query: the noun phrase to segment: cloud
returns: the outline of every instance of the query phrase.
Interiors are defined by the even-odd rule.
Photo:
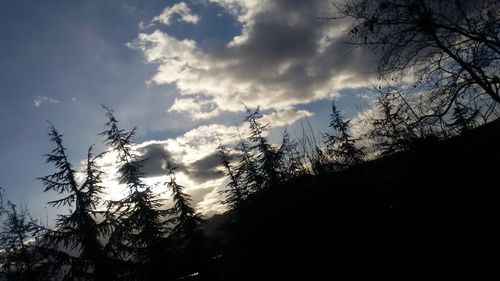
[[[201,160],[216,151],[218,145],[218,137],[225,143],[236,142],[239,138],[237,131],[239,130],[243,137],[247,135],[249,131],[246,124],[239,125],[210,124],[208,125],[202,125],[185,133],[177,138],[165,140],[165,148],[178,163],[183,163],[187,166]],[[281,110],[270,112],[263,115],[261,120],[262,124],[269,124],[269,129],[285,126],[291,124],[304,117],[310,116],[313,114],[306,110],[281,109]]]
[[[262,0],[209,0],[209,2],[214,3],[224,8],[229,13],[236,17],[240,23],[245,23],[251,21],[254,15],[260,11],[265,9],[269,5],[270,1]]]
[[[134,149],[144,161],[143,170],[145,174],[145,182],[152,185],[158,182],[162,183],[166,181],[166,174],[163,155],[167,155],[177,168],[177,182],[186,187],[186,192],[192,196],[194,206],[206,215],[223,212],[225,208],[220,202],[219,190],[223,187],[225,179],[219,167],[219,159],[217,149],[219,144],[218,137],[225,144],[233,144],[239,140],[238,129],[244,138],[250,133],[247,124],[238,125],[211,124],[199,126],[177,137],[164,140],[152,140],[135,145]],[[100,165],[106,173],[104,185],[109,186],[107,199],[118,199],[125,195],[127,188],[118,184],[116,161],[117,153],[109,152],[100,161]],[[263,124],[269,123],[269,129],[277,128],[291,124],[305,116],[309,116],[313,114],[305,110],[282,109],[264,114],[261,120]],[[164,191],[164,187],[159,187],[158,191]],[[168,192],[163,196],[169,197]]]
[[[33,100],[34,106],[36,107],[40,107],[42,104],[47,103],[53,103],[51,104],[59,103],[59,100],[53,99],[46,96],[36,96]]]
[[[134,149],[142,156],[138,159],[144,160],[142,172],[144,172],[146,177],[158,177],[166,175],[166,165],[164,156],[167,156],[172,165],[176,167],[177,171],[185,171],[186,169],[183,163],[176,161],[175,160],[166,148],[165,142],[159,141],[148,141],[135,146]]]
[[[193,192],[191,193],[192,195],[193,202],[195,202],[195,198],[203,198],[196,205],[198,211],[202,213],[208,217],[215,214],[222,213],[227,210],[227,207],[221,203],[221,197],[219,193],[219,187],[223,185],[223,180],[221,179],[217,181],[212,181],[207,183],[207,188],[203,189],[207,193],[200,194]]]
[[[166,175],[166,169],[164,155],[166,155],[173,166],[176,167],[176,172],[180,172],[186,175],[190,181],[193,181],[198,184],[211,180],[217,179],[221,177],[221,173],[217,168],[219,161],[215,148],[210,154],[207,150],[208,154],[202,155],[200,159],[194,161],[188,165],[186,165],[179,160],[179,157],[175,157],[172,155],[182,155],[188,153],[187,151],[175,151],[171,154],[168,150],[169,144],[173,143],[170,139],[165,141],[148,141],[137,145],[134,149],[141,155],[140,160],[144,160],[142,170],[145,174],[145,177],[160,177]]]
[[[168,112],[177,112],[186,114],[194,120],[205,119],[213,117],[219,115],[220,111],[216,103],[208,99],[204,99],[199,96],[194,96],[192,97],[179,97],[175,98],[174,102],[169,109]]]
[[[175,84],[181,95],[171,107],[169,111],[186,113],[194,119],[211,118],[224,111],[241,111],[241,102],[253,107],[259,105],[264,109],[275,109],[288,108],[316,100],[337,96],[340,90],[348,88],[356,88],[366,85],[367,79],[372,79],[370,72],[376,69],[376,61],[373,54],[362,52],[342,43],[348,35],[343,32],[345,23],[317,19],[331,9],[327,1],[317,0],[312,1],[278,0],[211,0],[210,2],[221,6],[242,25],[241,33],[229,42],[223,42],[201,49],[195,40],[186,39],[180,40],[165,32],[158,30],[147,33],[141,33],[129,46],[143,52],[146,62],[157,65],[157,71],[149,82],[155,84]],[[197,95],[203,95],[203,102],[192,97]]]
[[[165,175],[164,161],[161,155],[166,154],[176,167],[178,172],[182,173],[186,178],[186,183],[198,185],[207,181],[218,179],[221,175],[217,168],[218,164],[218,159],[216,154],[218,143],[217,137],[215,132],[226,142],[230,142],[237,139],[236,130],[236,126],[228,126],[217,124],[200,126],[178,137],[161,141],[148,141],[138,145],[134,148],[141,155],[141,159],[145,160],[143,168],[146,177],[156,177]]]
[[[221,178],[223,176],[222,172],[218,168],[220,163],[220,159],[218,154],[215,150],[214,152],[192,163],[189,167],[188,173],[194,181],[198,183],[202,183],[207,181]]]
[[[156,22],[161,23],[165,25],[169,25],[172,23],[171,21],[174,16],[178,16],[177,21],[189,23],[193,24],[197,24],[199,20],[199,16],[193,14],[191,10],[185,2],[181,2],[171,6],[165,8],[161,14],[153,18],[152,23]]]
[[[296,111],[289,108],[280,109],[279,110],[263,116],[260,120],[262,124],[270,124],[274,127],[281,127],[286,126],[295,122],[300,119],[305,117],[309,117],[314,114],[306,110],[300,110]]]

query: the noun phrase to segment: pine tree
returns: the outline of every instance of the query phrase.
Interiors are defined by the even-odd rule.
[[[354,138],[349,134],[350,120],[345,121],[336,107],[335,102],[332,102],[332,112],[330,116],[330,121],[329,128],[333,131],[325,134],[325,141],[327,148],[328,155],[333,159],[333,164],[341,169],[344,169],[353,165],[355,165],[363,161],[364,155],[362,149],[357,147]]]
[[[195,209],[190,206],[191,199],[189,195],[183,192],[184,187],[177,183],[175,173],[176,169],[167,157],[165,156],[168,180],[165,184],[171,190],[174,206],[168,211],[172,217],[169,220],[173,227],[169,236],[169,245],[172,245],[177,266],[176,270],[177,272],[176,277],[186,278],[188,276],[199,276],[204,274],[204,241],[201,229],[201,225],[203,221],[200,215],[196,213]]]
[[[133,151],[135,128],[129,132],[119,128],[117,120],[110,109],[104,107],[108,120],[106,124],[107,130],[102,133],[106,138],[105,142],[117,156],[119,179],[120,184],[127,185],[128,193],[126,197],[117,201],[112,201],[108,204],[110,213],[114,214],[113,218],[109,218],[113,221],[113,232],[106,247],[113,257],[123,259],[136,265],[136,272],[129,270],[130,278],[135,278],[134,275],[141,276],[141,280],[154,280],[155,271],[161,269],[152,267],[159,259],[165,258],[165,239],[168,233],[168,229],[166,219],[168,212],[161,208],[163,204],[159,196],[153,193],[151,186],[146,185],[143,181],[144,174],[142,170],[144,161]]]
[[[279,183],[281,177],[280,172],[280,155],[276,149],[269,141],[268,137],[265,136],[264,133],[268,125],[267,124],[263,124],[258,120],[262,117],[259,113],[259,107],[252,111],[250,108],[247,108],[247,114],[244,120],[249,123],[250,131],[249,140],[254,143],[250,148],[258,152],[256,158],[261,176],[263,180],[262,187],[266,188],[274,186]]]
[[[66,196],[48,203],[55,207],[67,207],[72,209],[70,215],[60,215],[57,219],[55,229],[48,232],[45,238],[52,251],[63,247],[65,251],[59,251],[57,259],[69,259],[70,267],[68,271],[63,273],[65,280],[101,280],[108,277],[103,268],[107,260],[100,240],[108,233],[109,229],[105,223],[97,223],[98,212],[96,208],[99,203],[99,197],[101,190],[101,174],[96,165],[96,161],[101,155],[94,156],[90,147],[88,154],[85,182],[80,186],[76,179],[76,173],[69,161],[63,143],[61,134],[51,125],[49,129],[51,140],[56,146],[51,153],[46,155],[48,163],[53,163],[56,168],[56,173],[40,178],[45,186],[44,192],[53,191]],[[77,252],[76,256],[66,252]]]
[[[418,129],[415,123],[408,114],[408,107],[399,103],[394,96],[389,95],[378,100],[377,109],[381,117],[372,120],[372,125],[373,127],[369,134],[371,138],[375,140],[376,144],[382,155],[390,154],[395,152],[407,150],[414,146],[420,140],[425,137],[422,132],[426,131],[422,128]]]
[[[238,148],[241,152],[240,157],[240,161],[236,168],[236,174],[238,174],[240,178],[240,185],[247,195],[251,193],[255,192],[261,189],[263,185],[264,179],[259,170],[258,164],[250,148],[250,144],[244,139],[242,137],[238,128],[237,130],[239,138]]]
[[[222,192],[225,197],[223,203],[227,205],[232,209],[238,209],[242,206],[244,201],[246,197],[246,191],[241,187],[244,186],[240,184],[240,175],[232,166],[230,162],[230,153],[227,147],[223,145],[219,139],[218,153],[219,161],[219,165],[224,169],[224,173],[228,180],[227,189]]]
[[[473,109],[462,104],[456,101],[455,105],[451,120],[453,122],[449,126],[455,131],[459,134],[463,134],[473,128],[477,126],[477,118],[481,109]]]
[[[297,144],[294,140],[290,139],[289,133],[285,130],[282,137],[282,141],[280,146],[277,151],[278,157],[281,161],[281,165],[282,175],[283,179],[287,180],[291,180],[299,176],[303,175],[307,173],[307,169],[303,163],[302,158],[300,154],[297,149]]]
[[[310,161],[311,165],[312,172],[316,175],[323,175],[331,173],[335,170],[332,164],[329,160],[327,156],[325,154],[323,149],[318,146],[314,146],[314,151],[309,161]]]
[[[104,246],[102,241],[104,237],[108,237],[111,232],[111,228],[109,221],[105,220],[107,213],[105,210],[99,210],[103,202],[101,198],[103,189],[102,182],[102,177],[103,173],[98,167],[97,162],[104,154],[93,155],[93,146],[88,149],[85,174],[85,180],[82,185],[81,190],[85,190],[82,204],[87,215],[83,221],[84,227],[81,234],[82,239],[87,246],[81,249],[81,253],[78,261],[81,263],[81,267],[88,270],[93,268],[92,280],[108,280],[115,275],[110,271],[109,266],[112,261],[105,251]],[[96,224],[95,221],[102,221]]]
[[[18,208],[8,200],[5,209],[2,203],[2,213],[6,215],[2,230],[0,233],[0,247],[2,251],[0,255],[0,279],[5,280],[48,280],[50,275],[49,272],[44,272],[43,256],[38,251],[35,238],[37,227],[36,221],[32,218],[25,207]]]

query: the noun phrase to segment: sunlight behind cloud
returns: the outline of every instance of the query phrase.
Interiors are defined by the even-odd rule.
[[[226,208],[221,202],[221,197],[219,192],[223,187],[225,179],[218,168],[219,160],[217,155],[218,137],[223,144],[230,145],[235,144],[239,139],[238,130],[243,138],[249,135],[249,129],[247,124],[234,125],[212,124],[199,126],[175,138],[163,140],[153,140],[134,145],[134,152],[145,160],[143,168],[145,175],[144,182],[150,186],[154,186],[153,191],[169,201],[170,193],[164,185],[166,178],[166,171],[163,162],[163,154],[168,155],[173,164],[177,167],[176,176],[178,183],[186,187],[186,192],[192,196],[194,205],[198,211],[206,215],[224,212]],[[127,187],[118,183],[116,161],[116,153],[109,152],[101,159],[100,164],[106,176],[102,184],[107,187],[105,191],[107,195],[106,199],[115,200],[123,198],[127,193]],[[269,129],[274,129],[290,125],[302,118],[311,116],[314,114],[306,110],[295,110],[291,108],[276,110],[263,115],[262,124],[269,124]]]
[[[373,78],[371,71],[375,69],[374,54],[354,50],[342,43],[348,35],[343,30],[344,24],[337,25],[317,17],[323,14],[327,3],[318,0],[303,2],[275,1],[251,1],[213,0],[209,2],[218,5],[234,17],[242,26],[239,34],[215,49],[200,48],[200,43],[193,39],[178,39],[167,31],[160,30],[140,33],[134,41],[128,44],[129,48],[137,49],[144,55],[146,62],[158,67],[150,82],[157,85],[172,84],[176,86],[180,94],[170,108],[168,112],[180,112],[190,116],[193,120],[213,118],[223,112],[241,111],[240,103],[244,103],[252,107],[260,106],[264,109],[283,109],[338,95],[342,89],[360,87]],[[203,95],[204,100],[193,100],[194,95]]]

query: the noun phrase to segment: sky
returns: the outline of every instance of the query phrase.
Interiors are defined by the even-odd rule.
[[[95,144],[97,152],[105,149],[98,134],[104,130],[105,116],[101,104],[112,108],[124,129],[138,127],[136,151],[148,159],[145,166],[149,183],[161,182],[164,175],[159,157],[163,151],[168,153],[179,168],[178,179],[192,196],[194,205],[206,215],[223,211],[218,193],[225,180],[216,169],[216,132],[225,144],[236,140],[236,126],[241,124],[245,114],[243,104],[252,107],[261,106],[264,122],[270,122],[271,138],[277,140],[285,128],[293,135],[298,133],[306,119],[317,132],[326,130],[331,101],[335,99],[343,114],[348,117],[355,117],[366,103],[367,87],[373,79],[377,56],[345,44],[349,35],[345,30],[346,21],[324,20],[334,13],[330,0],[196,0],[172,1],[146,0],[2,0],[0,4],[0,32],[3,38],[0,48],[0,183],[10,200],[27,204],[37,218],[53,217],[58,211],[46,206],[47,201],[57,198],[57,194],[45,193],[38,178],[54,171],[52,166],[45,163],[44,155],[53,149],[46,132],[50,120],[62,135],[74,168],[80,169],[89,145]],[[108,197],[119,197],[123,189],[114,184],[113,161],[111,153],[101,163],[107,172]]]

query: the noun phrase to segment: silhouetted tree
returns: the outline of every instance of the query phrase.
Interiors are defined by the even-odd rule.
[[[5,280],[49,280],[51,276],[44,264],[42,253],[38,250],[36,237],[37,231],[37,223],[30,215],[25,207],[18,208],[8,200],[4,209],[2,203],[2,212],[6,217],[0,235],[0,247],[2,251],[0,254],[0,279]]]
[[[219,160],[219,166],[223,168],[224,173],[228,180],[226,185],[227,189],[222,192],[225,197],[223,203],[227,205],[232,209],[237,209],[242,206],[244,201],[247,194],[246,190],[243,189],[243,185],[240,184],[240,174],[235,170],[231,164],[230,157],[230,152],[228,148],[221,143],[219,138],[218,154]]]
[[[318,146],[315,146],[313,154],[310,158],[309,160],[311,164],[311,167],[313,174],[318,175],[323,175],[328,174],[334,171],[335,170],[331,162],[325,154],[323,150]]]
[[[255,160],[258,165],[259,171],[263,180],[261,188],[266,188],[274,186],[280,181],[280,168],[281,162],[280,155],[277,150],[269,141],[267,136],[265,136],[265,131],[268,125],[269,124],[262,124],[259,119],[263,117],[259,113],[260,109],[251,110],[250,108],[247,108],[247,114],[244,120],[249,124],[250,130],[249,140],[254,144],[250,148],[258,153],[257,154]]]
[[[350,126],[350,120],[345,121],[336,107],[334,100],[332,103],[332,112],[330,116],[330,122],[329,127],[332,131],[325,134],[324,136],[328,154],[332,159],[334,165],[341,169],[343,169],[362,162],[364,155],[362,148],[358,148],[356,145],[356,140],[349,134]]]
[[[165,240],[169,230],[167,224],[166,218],[168,214],[167,210],[162,209],[162,200],[143,181],[144,174],[141,169],[144,163],[133,150],[135,129],[128,131],[119,128],[117,120],[110,109],[105,108],[108,121],[106,125],[107,129],[102,133],[106,138],[105,142],[117,156],[119,179],[120,184],[126,184],[129,193],[122,199],[117,201],[110,201],[109,208],[113,215],[113,232],[105,249],[110,252],[113,257],[136,263],[138,271],[132,273],[128,278],[136,278],[140,275],[142,280],[154,280],[155,271],[160,269],[151,267],[150,264],[156,264],[157,260],[165,257]],[[128,266],[129,272],[132,267]]]
[[[175,168],[168,158],[165,158],[168,175],[168,181],[165,183],[172,193],[174,206],[168,211],[172,217],[167,221],[173,225],[171,232],[168,238],[169,242],[175,252],[174,257],[176,266],[177,278],[181,277],[185,278],[189,276],[194,277],[204,273],[204,260],[205,256],[204,249],[204,241],[201,229],[201,225],[203,221],[200,215],[196,213],[195,209],[190,206],[191,200],[190,196],[183,192],[184,187],[176,182]]]
[[[478,125],[476,120],[479,113],[479,109],[473,109],[462,104],[458,102],[455,102],[455,105],[451,120],[452,123],[450,125],[453,129],[457,131],[457,133],[462,134]]]
[[[245,190],[247,194],[260,190],[263,184],[264,180],[259,170],[258,164],[251,150],[250,144],[242,137],[238,129],[239,142],[237,148],[241,153],[239,157],[240,161],[236,168],[236,174],[238,174],[240,178],[240,185],[244,191]]]
[[[385,98],[379,100],[376,108],[378,116],[374,117],[371,121],[373,127],[368,136],[373,139],[376,145],[383,155],[405,150],[409,149],[421,136],[415,130],[411,121],[407,115],[405,108],[395,104],[393,99]]]
[[[291,180],[299,176],[303,175],[307,173],[307,169],[303,162],[303,158],[300,154],[297,148],[297,143],[293,140],[290,137],[286,129],[283,133],[281,144],[277,152],[279,158],[281,163],[282,179],[287,180]]]
[[[334,4],[339,14],[333,18],[346,17],[352,20],[350,28],[352,38],[350,43],[373,50],[380,56],[379,73],[400,88],[410,84],[405,91],[409,94],[414,88],[420,97],[420,106],[418,122],[429,117],[442,117],[447,114],[456,100],[461,97],[467,97],[488,105],[492,103],[500,104],[500,80],[498,76],[500,65],[500,17],[497,0],[344,0]]]
[[[53,163],[57,170],[52,174],[40,178],[45,186],[44,192],[53,191],[66,196],[48,203],[53,206],[58,207],[64,206],[72,209],[70,215],[59,215],[57,219],[55,229],[49,231],[45,238],[50,247],[55,250],[62,248],[59,252],[59,259],[69,259],[70,267],[68,271],[63,273],[65,280],[100,280],[108,276],[104,268],[107,259],[100,239],[108,233],[109,229],[106,223],[98,223],[96,219],[99,212],[95,210],[100,201],[99,197],[101,190],[101,174],[96,165],[96,161],[101,155],[94,156],[89,147],[87,163],[86,176],[83,184],[79,185],[76,179],[76,172],[68,160],[65,147],[63,146],[62,135],[51,125],[49,129],[51,140],[56,146],[51,153],[46,155],[48,163]]]
[[[108,280],[111,278],[116,278],[114,274],[110,271],[109,265],[113,262],[104,250],[103,239],[111,234],[111,227],[110,222],[106,220],[107,210],[99,210],[104,202],[101,198],[103,189],[102,182],[102,177],[103,173],[98,166],[97,162],[104,154],[99,154],[95,155],[92,151],[93,147],[91,146],[88,151],[86,165],[85,178],[80,190],[84,191],[81,205],[87,214],[81,222],[84,226],[81,230],[82,243],[88,245],[81,248],[81,252],[79,258],[80,267],[92,272],[90,280]]]

